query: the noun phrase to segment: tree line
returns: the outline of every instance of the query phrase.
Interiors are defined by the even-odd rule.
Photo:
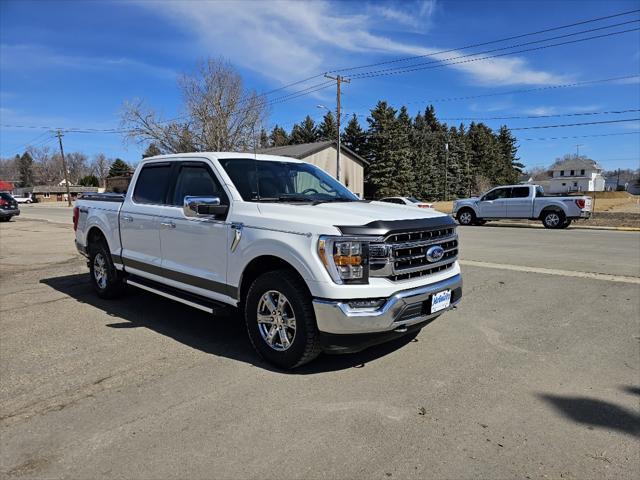
[[[48,147],[28,148],[23,154],[10,158],[0,159],[0,179],[12,182],[17,187],[32,187],[38,185],[56,185],[64,179],[64,173],[61,155]],[[65,154],[69,183],[77,185],[103,187],[107,177],[123,175],[130,171],[131,167],[121,159],[107,158],[104,154],[99,153],[90,158],[82,152],[73,152]]]
[[[357,116],[353,114],[341,135],[342,144],[367,160],[368,166],[365,170],[365,197],[376,198],[387,196],[414,196],[425,199],[438,200],[468,196],[473,192],[483,191],[495,185],[517,183],[523,167],[517,155],[518,146],[516,139],[505,125],[494,131],[483,123],[472,123],[468,125],[451,126],[437,119],[434,107],[430,106],[412,117],[404,106],[397,110],[384,101],[379,101],[367,117],[365,129],[361,126]],[[302,122],[294,124],[290,132],[277,125],[268,133],[263,129],[260,134],[259,146],[264,148],[337,139],[337,127],[333,113],[328,111],[318,126],[309,115]]]

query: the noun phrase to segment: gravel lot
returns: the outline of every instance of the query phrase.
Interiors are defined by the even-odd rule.
[[[130,291],[125,298],[111,302],[98,299],[89,288],[85,263],[74,251],[68,210],[48,222],[26,215],[0,226],[0,477],[5,478],[382,478],[635,478],[640,468],[640,233],[575,230],[556,231],[501,227],[460,229],[465,287],[462,306],[428,325],[413,342],[400,341],[348,356],[325,356],[293,373],[276,372],[257,358],[235,316],[215,318],[142,291]]]

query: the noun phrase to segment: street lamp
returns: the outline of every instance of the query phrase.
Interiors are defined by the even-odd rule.
[[[336,169],[336,179],[340,182],[340,165],[341,149],[340,126],[340,118],[338,113],[337,120],[337,146]],[[332,110],[324,105],[316,105],[316,108],[328,110],[326,111],[330,112]]]

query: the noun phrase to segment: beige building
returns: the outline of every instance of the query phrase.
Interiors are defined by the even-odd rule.
[[[261,149],[257,153],[285,156],[305,161],[315,165],[321,168],[331,175],[335,177],[337,164],[336,160],[337,154],[337,141],[323,141],[318,142]],[[364,170],[368,162],[360,156],[348,148],[341,146],[340,181],[353,192],[363,198],[364,193]]]

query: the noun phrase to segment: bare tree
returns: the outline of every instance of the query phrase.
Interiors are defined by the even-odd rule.
[[[177,153],[189,151],[235,151],[251,148],[254,142],[255,132],[259,132],[266,116],[266,100],[260,97],[253,91],[246,91],[239,75],[230,64],[222,60],[209,59],[200,64],[194,74],[181,76],[178,83],[183,98],[185,114],[177,119],[163,120],[142,101],[130,102],[124,105],[121,121],[128,138],[140,144],[154,142],[162,153]]]
[[[69,181],[73,184],[77,184],[81,178],[89,174],[90,174],[91,170],[87,163],[87,157],[84,153],[76,152],[72,152],[66,155],[66,162],[69,176],[68,174]]]
[[[106,187],[105,183],[109,170],[111,163],[104,154],[100,153],[100,154],[95,155],[92,164],[92,172],[99,180],[101,186]]]
[[[31,147],[28,150],[34,160],[35,168],[36,183],[43,185],[54,185],[61,181],[63,174],[61,160],[60,156],[52,154],[52,150],[47,146],[36,148]]]

